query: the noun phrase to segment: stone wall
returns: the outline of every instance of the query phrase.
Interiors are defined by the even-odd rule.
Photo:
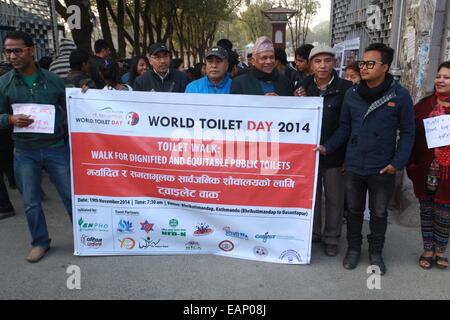
[[[433,92],[434,86],[434,80],[438,66],[444,59],[445,48],[450,45],[447,35],[449,28],[449,15],[446,10],[450,1],[442,0],[405,0],[405,20],[402,27],[401,42],[400,50],[399,54],[400,66],[402,70],[401,82],[409,89],[414,102],[416,102]]]

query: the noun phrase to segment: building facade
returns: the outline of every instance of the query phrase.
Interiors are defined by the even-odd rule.
[[[52,56],[55,50],[53,31],[52,15],[51,4],[51,0],[0,0],[0,62],[5,60],[2,49],[4,36],[8,31],[15,30],[20,30],[28,33],[33,36],[36,48],[36,60],[44,56]]]
[[[331,26],[331,44],[333,45],[356,38],[360,38],[360,54],[372,42],[381,42],[389,45],[396,50],[396,56],[391,71],[410,91],[415,103],[433,91],[433,82],[439,63],[450,59],[450,0],[332,0]]]

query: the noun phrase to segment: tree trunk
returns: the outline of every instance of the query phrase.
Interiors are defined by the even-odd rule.
[[[80,0],[65,0],[66,6],[76,5],[80,7],[81,15],[81,29],[75,29],[71,30],[72,36],[77,47],[85,50],[92,53],[92,48],[91,41],[93,29],[93,25],[90,19],[90,5],[88,1],[80,4]],[[67,13],[67,8],[60,3],[60,1],[55,1],[57,13],[63,18],[66,22],[69,17]]]
[[[102,31],[103,38],[110,46],[111,51],[111,55],[114,59],[117,56],[112,38],[111,31],[109,24],[106,3],[107,0],[98,0],[96,1],[97,5],[97,9],[99,14],[100,23]]]
[[[128,40],[131,45],[133,45],[133,39],[130,34],[126,31],[124,26],[123,24],[119,24],[117,16],[116,16],[110,3],[107,0],[106,4],[109,14],[119,30],[122,32],[123,32],[125,39]]]
[[[140,0],[135,0],[134,3],[134,23],[133,27],[134,35],[134,43],[135,53],[136,55],[140,55],[141,50],[140,45]]]
[[[146,1],[145,3],[143,19],[144,20],[143,39],[143,51],[144,53],[147,51],[148,45],[148,38],[149,32],[152,32],[150,24],[145,22],[148,19],[151,6],[151,1]]]
[[[124,26],[125,18],[125,0],[118,0],[117,3],[117,34],[118,48],[118,52],[119,56],[125,58],[126,56],[126,47],[125,32],[124,28],[123,28],[119,26]]]

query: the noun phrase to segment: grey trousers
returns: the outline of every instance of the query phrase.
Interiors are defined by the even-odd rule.
[[[330,244],[337,245],[341,234],[342,222],[344,207],[344,178],[341,172],[341,168],[319,168],[316,196],[313,227],[313,234],[314,238],[322,238],[322,241],[326,244]],[[325,201],[325,216],[322,215],[322,195],[324,189]],[[322,228],[322,220],[324,217],[324,228]]]

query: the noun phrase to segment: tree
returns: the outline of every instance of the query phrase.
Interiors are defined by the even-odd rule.
[[[245,37],[242,36],[244,32],[244,28],[243,24],[239,19],[239,17],[236,12],[233,12],[228,19],[220,22],[217,28],[214,42],[216,42],[220,39],[225,38],[230,40],[233,44],[235,48],[243,48],[248,42]]]
[[[191,66],[191,57],[193,63],[204,60],[205,55],[207,48],[213,46],[214,39],[220,22],[227,19],[241,2],[240,0],[184,0],[180,5],[174,18],[175,36],[174,42],[178,42],[180,56],[182,57],[186,54],[188,58],[187,64]]]
[[[113,44],[111,30],[117,27],[117,40],[120,56],[125,56],[127,42],[133,47],[135,55],[145,51],[148,45],[157,42],[166,43],[176,56],[183,56],[187,54],[195,62],[203,59],[207,48],[211,46],[220,22],[227,19],[244,0],[111,0],[96,0],[95,3],[99,16],[104,39],[110,43],[113,49]]]
[[[67,8],[74,5],[80,7],[81,18],[80,16],[81,24],[80,30],[75,28],[71,30],[72,37],[77,47],[84,49],[91,53],[92,49],[91,40],[93,29],[93,25],[91,20],[90,1],[88,0],[64,0],[64,4],[59,0],[55,2],[57,12],[66,22],[72,17],[68,13]]]
[[[123,28],[117,27],[117,32],[118,54],[121,58],[126,56],[126,46],[125,33],[125,29]],[[117,25],[119,26],[120,25],[124,26],[125,22],[125,0],[118,0],[117,3]]]
[[[288,25],[290,31],[292,44],[294,48],[298,48],[300,45],[304,44],[309,32],[309,26],[312,19],[317,13],[318,9],[320,8],[320,4],[318,0],[283,0],[283,5],[298,12],[289,20]]]
[[[255,39],[261,36],[267,36],[271,37],[272,29],[270,20],[265,17],[262,13],[263,10],[267,10],[272,8],[272,3],[268,0],[258,0],[248,5],[246,10],[240,14],[240,19],[245,33],[246,41],[248,42],[255,41]]]
[[[317,42],[321,44],[329,44],[330,42],[330,22],[328,21],[324,21],[319,24],[313,28],[312,29],[308,34],[306,41],[306,43],[310,43]]]
[[[108,0],[96,0],[97,8],[99,16],[100,23],[102,31],[103,39],[110,45],[111,53],[113,57],[116,57],[116,53],[113,42],[109,22],[107,11],[107,7],[106,2],[107,4]]]

